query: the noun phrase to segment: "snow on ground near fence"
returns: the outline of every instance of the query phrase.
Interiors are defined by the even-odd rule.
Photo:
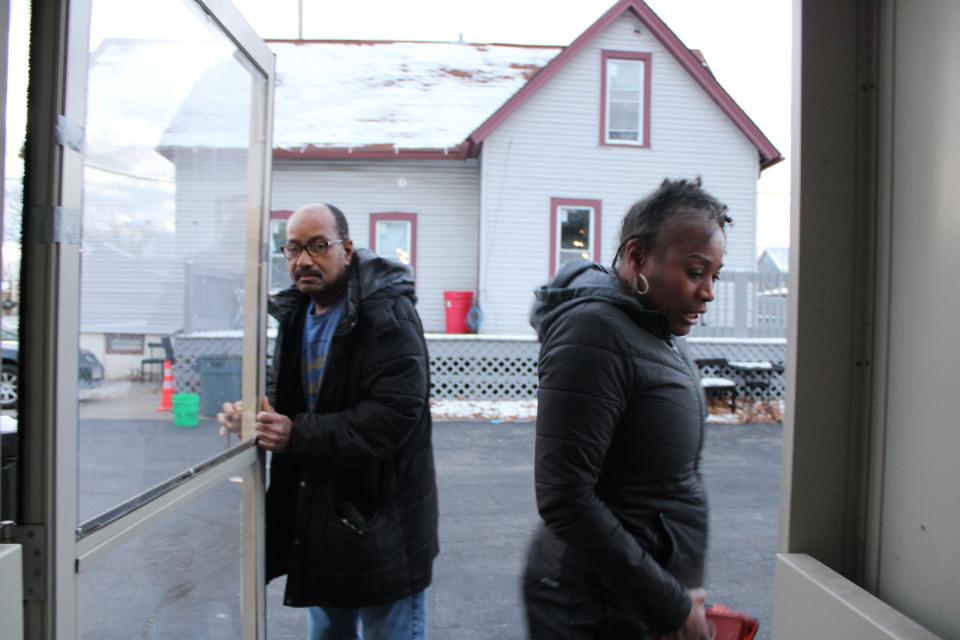
[[[431,400],[431,412],[434,420],[488,420],[497,422],[532,421],[536,419],[537,404],[535,400],[518,401],[498,400],[479,401],[457,400]],[[748,403],[739,407],[736,412],[731,412],[726,405],[712,404],[707,422],[713,424],[775,423],[783,420],[784,403],[781,399],[769,402]]]
[[[535,400],[431,400],[431,410],[434,420],[464,420],[521,421],[535,421],[537,404]]]

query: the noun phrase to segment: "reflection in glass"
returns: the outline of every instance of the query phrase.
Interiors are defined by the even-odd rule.
[[[287,270],[287,261],[280,249],[286,242],[286,219],[272,219],[270,223],[270,261],[269,290],[273,293],[289,287],[292,283]]]
[[[377,221],[377,251],[381,256],[395,260],[406,265],[411,265],[412,250],[411,241],[411,222],[404,220],[396,220],[384,221]]]
[[[259,159],[250,147],[262,137],[265,79],[191,1],[165,0],[149,3],[119,3],[114,0],[93,0],[86,125],[80,306],[81,345],[101,361],[105,379],[80,391],[78,516],[81,523],[224,448],[213,419],[223,401],[239,399],[243,325],[245,247],[247,242],[245,221],[248,210],[260,210],[263,177],[255,171]],[[172,380],[142,379],[143,360],[160,358],[172,362]],[[140,351],[111,349],[113,334],[144,337]],[[187,396],[173,394],[199,394],[199,408],[191,410]],[[149,345],[165,344],[151,354]],[[191,426],[198,410],[199,425]]]
[[[206,640],[233,640],[242,637],[240,604],[241,576],[240,550],[241,536],[240,484],[225,483],[208,492],[186,507],[175,511],[80,572],[79,579],[81,638],[93,640],[112,638],[202,638]]]
[[[592,208],[581,208],[561,207],[559,211],[560,221],[560,247],[559,266],[575,259],[583,259],[588,260],[592,259],[591,218],[593,212]]]

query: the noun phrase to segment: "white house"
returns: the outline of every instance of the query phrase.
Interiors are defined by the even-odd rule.
[[[756,183],[760,170],[782,159],[778,151],[722,88],[699,56],[683,45],[668,27],[640,0],[622,0],[563,49],[456,43],[420,43],[281,41],[269,43],[277,55],[278,85],[276,92],[273,185],[274,228],[280,235],[283,217],[307,201],[333,202],[346,212],[355,241],[385,253],[409,258],[417,272],[420,314],[428,331],[444,330],[443,291],[472,290],[483,313],[482,333],[526,333],[532,290],[549,278],[563,260],[582,255],[606,263],[616,251],[619,220],[633,202],[657,186],[664,177],[703,176],[705,187],[729,205],[735,224],[729,235],[727,270],[755,269]],[[277,246],[274,286],[284,282]]]
[[[288,283],[280,247],[288,214],[307,202],[333,202],[347,214],[354,242],[410,263],[416,272],[420,314],[427,332],[444,332],[444,291],[470,291],[483,314],[481,334],[531,334],[526,320],[533,293],[566,260],[579,256],[608,263],[617,247],[618,222],[630,205],[668,177],[702,176],[707,189],[729,205],[735,224],[728,236],[727,270],[755,270],[756,183],[760,170],[781,160],[779,152],[718,83],[701,57],[686,47],[641,0],[621,0],[566,47],[408,42],[280,41],[269,43],[277,56],[273,141],[272,206],[269,247],[273,291]],[[154,149],[155,199],[136,262],[122,253],[125,240],[113,227],[87,236],[89,251],[84,257],[83,332],[164,334],[183,329],[233,329],[241,293],[243,250],[224,250],[224,243],[244,238],[243,212],[251,197],[242,190],[253,113],[221,108],[249,90],[250,76],[236,57],[225,55],[219,64],[189,71],[193,84],[178,96],[176,113],[150,113],[169,122]],[[110,66],[138,58],[123,42],[106,42],[92,64],[91,79],[110,78]],[[158,306],[157,314],[123,313],[124,306],[145,304],[132,291],[146,280],[158,290],[148,303]],[[101,90],[101,101],[149,90],[149,77],[142,86]],[[163,273],[160,254],[148,249],[161,243],[174,253],[174,273]],[[190,60],[190,46],[182,42],[150,43],[177,52],[177,60]],[[88,193],[89,209],[109,204],[106,188]],[[125,288],[100,286],[111,279],[129,284],[130,296],[116,295]]]

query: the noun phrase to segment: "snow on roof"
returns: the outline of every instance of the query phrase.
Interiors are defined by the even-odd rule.
[[[312,149],[447,150],[462,145],[471,132],[523,86],[535,74],[563,49],[559,47],[458,43],[339,41],[276,41],[269,44],[277,55],[273,147],[297,152]],[[249,145],[251,84],[257,75],[231,47],[219,42],[173,40],[105,39],[91,57],[89,150],[100,164],[115,163],[120,147],[170,148],[174,147],[245,148]]]
[[[157,151],[173,120],[178,117],[203,74],[222,65],[225,60],[232,60],[233,46],[225,42],[213,41],[106,38],[91,55],[87,91],[87,106],[84,149],[86,166],[131,177],[170,182],[174,181],[174,166]],[[244,125],[244,131],[249,132],[249,120]],[[230,105],[220,102],[221,111]]]
[[[265,79],[240,53],[233,53],[207,66],[199,76],[163,135],[158,148],[164,149],[175,147],[233,149],[247,150],[251,144],[252,116],[251,109],[257,84],[264,90],[266,83]]]
[[[355,148],[385,145],[399,149],[451,149],[464,142],[472,131],[516,92],[542,67],[562,50],[558,47],[457,43],[408,42],[278,41],[268,44],[277,55],[274,148],[292,150],[315,148]]]

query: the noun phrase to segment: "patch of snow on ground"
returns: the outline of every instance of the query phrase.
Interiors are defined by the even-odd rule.
[[[498,400],[431,400],[431,410],[434,420],[487,420],[501,422],[524,421],[533,421],[536,417],[537,404],[535,400],[516,401]]]
[[[743,424],[743,416],[738,413],[726,413],[722,414],[710,414],[707,416],[706,423],[711,424]]]
[[[535,400],[514,401],[502,400],[436,400],[431,400],[431,411],[434,419],[446,421],[467,420],[481,420],[497,422],[535,421],[537,412],[537,404]],[[740,405],[735,413],[730,411],[728,406],[720,404],[711,407],[706,422],[710,424],[727,424],[734,425],[782,422],[784,405],[782,399],[769,402],[745,403]]]
[[[711,402],[710,411],[706,421],[709,424],[763,424],[782,423],[785,406],[784,400],[771,400],[760,402],[746,401],[738,404],[736,412],[731,412],[728,405],[722,402]]]

